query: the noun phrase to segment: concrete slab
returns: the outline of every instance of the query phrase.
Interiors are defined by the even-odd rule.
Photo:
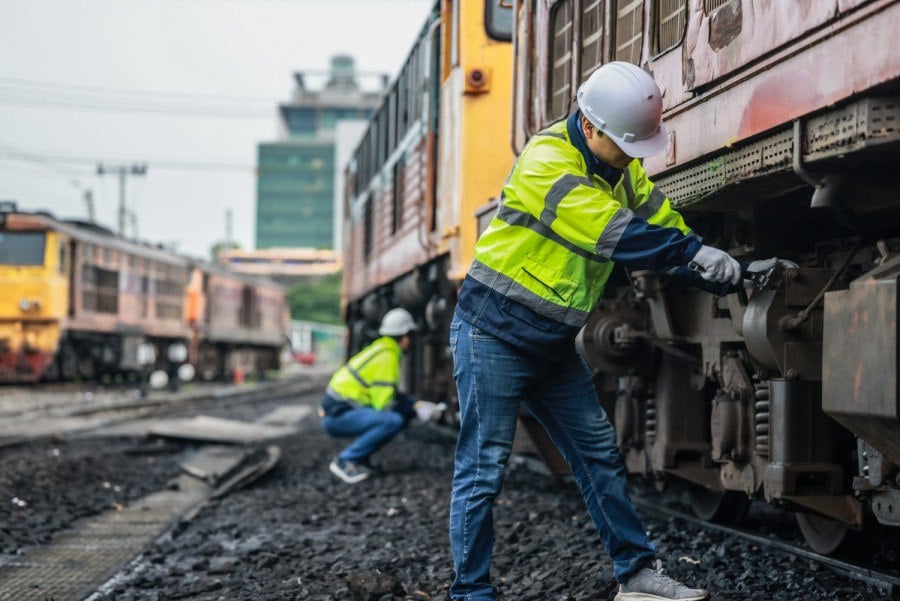
[[[222,418],[201,415],[190,419],[172,420],[159,420],[149,428],[148,433],[152,435],[172,438],[240,444],[246,444],[289,435],[296,431],[295,427],[283,426],[269,426],[264,424],[244,422]]]
[[[297,424],[314,412],[313,408],[309,406],[293,405],[285,405],[277,408],[259,419],[258,423],[269,425],[293,425]]]

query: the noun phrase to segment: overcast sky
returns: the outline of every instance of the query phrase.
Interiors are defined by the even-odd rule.
[[[293,90],[293,72],[304,70],[327,70],[334,54],[354,55],[358,71],[397,73],[434,0],[0,0],[0,200],[15,200],[24,210],[47,210],[60,217],[87,217],[84,189],[92,189],[98,222],[117,228],[118,176],[96,176],[97,162],[110,166],[147,164],[147,175],[127,178],[126,199],[136,216],[139,238],[174,245],[183,253],[207,257],[210,245],[226,237],[225,210],[232,209],[234,237],[243,248],[252,248],[254,237],[256,144],[278,138],[276,103],[287,101]]]

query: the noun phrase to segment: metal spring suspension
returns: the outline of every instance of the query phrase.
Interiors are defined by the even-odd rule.
[[[755,384],[755,448],[756,454],[764,458],[769,458],[769,428],[770,406],[770,393],[768,380]]]
[[[645,441],[647,446],[654,444],[656,436],[656,416],[655,397],[651,396],[647,396],[645,403]]]

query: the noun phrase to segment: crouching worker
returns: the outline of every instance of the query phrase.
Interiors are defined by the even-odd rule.
[[[402,354],[410,348],[413,334],[417,327],[411,314],[403,308],[395,308],[385,314],[379,329],[380,337],[353,357],[332,376],[321,405],[322,426],[326,433],[337,438],[355,438],[329,465],[330,472],[348,484],[357,483],[372,475],[371,456],[393,438],[416,416],[423,421],[436,417],[440,410],[437,404],[418,400],[397,391]]]

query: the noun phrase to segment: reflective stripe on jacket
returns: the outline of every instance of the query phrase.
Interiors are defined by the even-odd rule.
[[[379,410],[387,408],[394,400],[396,387],[399,381],[402,352],[396,340],[388,335],[378,339],[355,355],[333,375],[328,385],[327,393],[336,399],[349,401]]]
[[[527,332],[510,332],[505,317],[484,310],[492,302],[498,311],[513,314],[523,308],[544,324],[528,318],[529,325],[545,331],[555,328],[562,337],[574,337],[600,299],[615,262],[632,269],[668,270],[688,263],[701,245],[661,191],[649,180],[639,161],[634,160],[622,171],[599,162],[587,147],[580,128],[580,115],[576,112],[566,121],[562,121],[533,136],[518,159],[503,190],[501,203],[493,220],[477,242],[473,264],[463,286],[458,310],[463,318],[515,344],[533,337]],[[483,298],[484,288],[500,295],[503,300]],[[478,291],[480,299],[464,298],[467,291]],[[522,306],[510,308],[509,302]]]

